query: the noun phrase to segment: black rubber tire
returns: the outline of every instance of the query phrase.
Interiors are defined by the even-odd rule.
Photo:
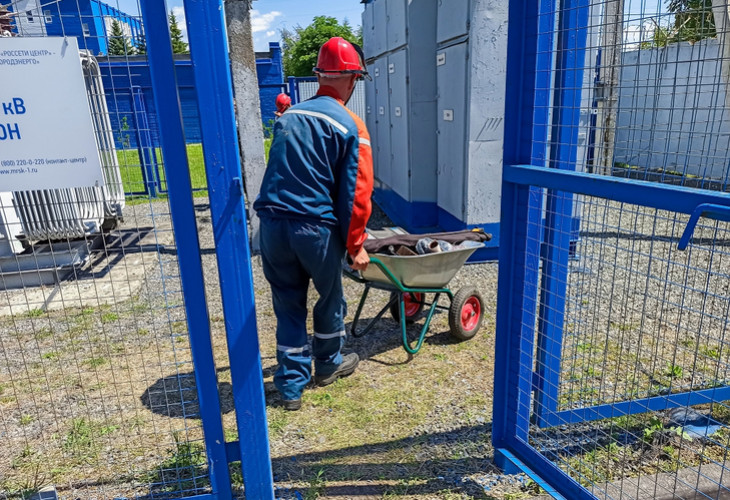
[[[424,306],[425,294],[419,294],[421,297],[421,301],[417,309],[409,315],[407,313],[406,320],[407,323],[411,323],[415,322],[418,318],[422,311]],[[400,323],[400,314],[399,303],[397,299],[390,307],[390,313],[396,323]],[[396,292],[391,292],[391,299],[395,296],[397,296]]]
[[[449,323],[451,336],[460,341],[468,340],[474,337],[478,332],[481,326],[484,314],[484,301],[478,289],[474,287],[463,287],[455,295],[451,303],[449,310]],[[467,318],[466,325],[462,314],[462,310],[466,307],[471,308],[471,316]],[[475,310],[478,304],[478,310]],[[477,318],[473,318],[476,314]]]

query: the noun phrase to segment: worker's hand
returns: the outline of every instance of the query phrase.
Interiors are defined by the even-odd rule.
[[[369,263],[369,256],[367,252],[364,248],[361,248],[359,252],[354,256],[350,256],[352,261],[351,268],[360,271],[364,271],[367,267]]]

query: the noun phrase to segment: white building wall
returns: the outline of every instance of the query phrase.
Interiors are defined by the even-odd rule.
[[[16,15],[14,20],[19,36],[46,36],[45,19],[43,12],[42,4],[40,0],[18,0],[12,3],[11,8]]]
[[[728,152],[730,148],[730,110],[725,106],[728,83],[722,79],[720,43],[715,39],[706,39],[694,44],[686,42],[671,44],[667,47],[630,51],[623,54],[621,71],[614,161],[645,169],[661,169],[705,178],[728,179]]]

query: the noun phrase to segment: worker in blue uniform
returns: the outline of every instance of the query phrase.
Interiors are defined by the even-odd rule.
[[[346,310],[341,278],[343,257],[348,254],[352,269],[364,270],[370,259],[363,247],[366,225],[371,213],[371,198],[373,186],[372,154],[368,132],[361,119],[345,106],[358,80],[368,75],[359,48],[339,37],[333,37],[320,48],[316,67],[319,89],[315,97],[289,108],[276,122],[267,166],[259,195],[253,206],[261,220],[261,253],[264,273],[271,286],[274,311],[277,319],[276,337],[278,367],[273,379],[287,410],[299,410],[302,392],[312,379],[312,360],[314,364],[314,382],[318,385],[326,385],[354,372],[359,362],[357,353],[341,354],[346,335],[344,322]],[[319,295],[319,299],[313,309],[313,336],[310,349],[307,328],[307,295],[310,279]]]

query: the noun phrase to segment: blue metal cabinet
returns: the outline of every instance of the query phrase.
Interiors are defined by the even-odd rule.
[[[373,33],[373,49],[372,56],[376,57],[384,53],[387,49],[387,19],[386,0],[376,0],[371,4],[373,11],[373,24],[374,28]]]
[[[379,163],[375,159],[376,150],[378,142],[376,94],[375,81],[366,80],[364,81],[365,89],[365,121],[370,136],[373,154],[374,167],[374,171],[376,178],[378,175]],[[374,68],[369,68],[372,73]]]
[[[441,44],[448,41],[468,34],[470,21],[470,0],[438,0],[437,23],[437,42]]]
[[[465,195],[466,165],[467,71],[468,42],[464,42],[447,48],[438,50],[436,54],[438,95],[437,108],[438,138],[438,206],[460,220],[465,221]]]
[[[376,55],[375,50],[375,37],[374,14],[374,3],[369,3],[364,5],[364,10],[362,14],[363,49],[366,60],[370,59]]]
[[[390,106],[389,110],[391,147],[391,186],[396,193],[406,200],[411,200],[410,194],[409,181],[411,165],[409,159],[410,141],[409,120],[408,74],[406,49],[402,49],[388,56],[388,77],[390,96]]]
[[[374,160],[377,164],[378,179],[388,185],[391,185],[391,169],[390,131],[389,94],[387,64],[387,58],[382,58],[376,60],[373,64],[373,79],[375,87],[375,100],[376,128],[377,142],[373,149]]]
[[[406,0],[387,0],[386,4],[387,24],[387,50],[392,51],[404,46],[406,43]]]

